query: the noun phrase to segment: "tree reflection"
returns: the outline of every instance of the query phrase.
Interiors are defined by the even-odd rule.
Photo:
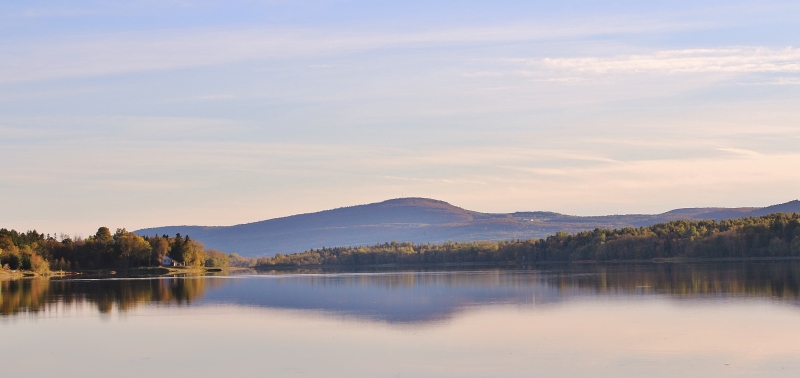
[[[36,313],[57,305],[69,306],[83,304],[95,305],[100,313],[108,313],[115,309],[119,311],[126,311],[145,304],[168,305],[187,305],[203,297],[208,288],[223,285],[223,279],[205,279],[201,277],[183,278],[115,280],[61,280],[33,279],[6,281],[0,282],[0,315],[6,316],[21,313]]]
[[[690,263],[596,264],[556,264],[548,266],[533,266],[520,270],[506,270],[502,269],[453,271],[429,270],[422,274],[412,274],[420,271],[385,271],[376,274],[344,273],[335,271],[317,270],[273,271],[279,278],[282,274],[312,286],[350,286],[394,288],[406,288],[424,286],[457,287],[471,286],[492,287],[547,285],[554,286],[564,293],[575,290],[598,293],[637,293],[643,290],[672,295],[699,296],[722,294],[785,298],[800,298],[800,260],[785,260],[783,261]],[[296,277],[297,272],[304,276]],[[525,274],[508,274],[509,272]]]
[[[753,263],[659,264],[578,267],[555,273],[549,280],[556,283],[560,290],[573,290],[577,289],[610,294],[649,291],[673,296],[690,297],[722,295],[768,297],[779,299],[800,299],[800,263],[796,261],[784,261],[782,262]]]
[[[761,262],[630,264],[611,265],[581,264],[554,265],[520,270],[440,271],[403,271],[375,273],[293,274],[272,275],[240,280],[221,277],[184,277],[141,279],[70,280],[31,279],[0,282],[0,315],[7,316],[23,313],[34,313],[70,306],[91,306],[101,313],[124,312],[144,305],[159,306],[188,306],[208,296],[208,300],[237,305],[322,311],[394,321],[420,321],[448,317],[465,307],[495,304],[528,304],[558,303],[577,296],[604,296],[657,295],[680,299],[730,297],[757,297],[796,303],[800,297],[800,260]]]

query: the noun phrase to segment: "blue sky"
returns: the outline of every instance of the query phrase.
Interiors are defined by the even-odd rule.
[[[800,6],[796,2],[676,1],[653,2],[629,1],[418,1],[184,1],[4,1],[0,8],[0,196],[5,198],[0,227],[87,234],[99,226],[136,228],[177,224],[227,225],[406,196],[432,197],[478,211],[548,210],[574,214],[649,213],[694,206],[763,206],[798,198],[800,155]]]

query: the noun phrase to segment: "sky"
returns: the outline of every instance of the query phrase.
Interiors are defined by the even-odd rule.
[[[231,0],[101,1],[9,0],[0,6],[0,227],[84,236],[103,226],[133,229],[169,225],[228,225],[404,197],[432,197],[475,211],[500,212],[545,210],[578,215],[658,213],[681,207],[766,206],[800,198],[800,33],[800,3],[793,1],[351,1]]]

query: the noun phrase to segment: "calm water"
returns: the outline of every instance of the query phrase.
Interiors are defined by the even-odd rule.
[[[0,371],[3,375],[107,377],[177,376],[338,377],[525,377],[568,376],[617,377],[800,376],[800,262],[787,261],[764,263],[689,264],[658,264],[611,266],[561,266],[546,269],[263,275],[116,280],[32,280],[0,282]]]

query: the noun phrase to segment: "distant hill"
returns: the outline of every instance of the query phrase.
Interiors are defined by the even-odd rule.
[[[183,234],[202,242],[208,247],[252,257],[297,252],[323,247],[365,245],[391,241],[409,241],[417,243],[439,243],[449,241],[499,240],[541,238],[563,230],[570,233],[598,228],[640,227],[679,219],[696,220],[716,220],[763,215],[778,212],[800,212],[800,200],[762,208],[696,208],[678,209],[660,214],[643,214],[592,216],[587,217],[566,215],[552,212],[519,212],[508,214],[481,213],[460,208],[443,201],[423,198],[400,198],[377,203],[335,209],[231,226],[216,227],[200,226],[173,226],[142,229],[134,232],[141,235]]]

